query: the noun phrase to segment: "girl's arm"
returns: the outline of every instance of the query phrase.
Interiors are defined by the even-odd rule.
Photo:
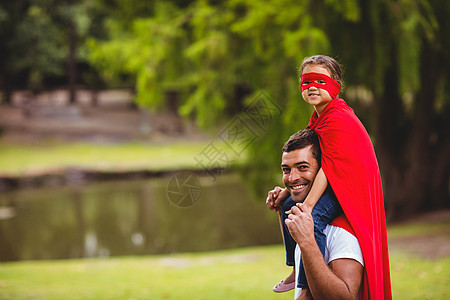
[[[328,185],[328,181],[325,174],[322,169],[321,167],[317,174],[310,191],[303,203],[302,206],[308,213],[312,213],[311,212],[315,205],[326,189]]]

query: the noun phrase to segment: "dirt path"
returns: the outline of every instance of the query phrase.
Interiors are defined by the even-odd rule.
[[[391,253],[409,253],[423,258],[430,259],[450,258],[450,210],[445,210],[443,211],[433,212],[414,217],[409,220],[388,225],[388,237],[391,230],[393,234],[389,239],[389,248]],[[407,234],[403,234],[399,237],[395,235],[396,228],[406,225],[414,226],[424,224],[430,228],[421,233],[413,231]]]
[[[66,100],[65,91],[60,90],[44,93],[31,101],[27,92],[17,92],[13,98],[13,106],[0,105],[0,127],[1,139],[11,142],[30,142],[35,143],[45,139],[50,140],[55,139],[65,141],[84,141],[101,143],[120,142],[134,140],[144,140],[150,142],[160,142],[184,139],[204,139],[208,136],[199,132],[191,122],[187,122],[171,111],[152,113],[144,109],[139,109],[134,106],[130,92],[123,90],[98,92],[97,106],[93,106],[89,98],[89,93],[85,91],[79,91],[79,98],[76,104],[69,105]]]

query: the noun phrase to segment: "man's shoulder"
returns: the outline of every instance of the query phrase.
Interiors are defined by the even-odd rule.
[[[328,224],[324,231],[326,238],[325,261],[328,263],[336,259],[343,258],[349,258],[354,259],[364,265],[364,263],[361,248],[359,244],[358,239],[353,235],[344,229],[333,225]]]
[[[341,227],[333,225],[334,224],[327,224],[326,228],[324,229],[324,233],[327,237],[327,239],[330,238],[336,239],[337,238],[345,238],[349,235],[353,237],[357,240],[355,236],[353,234]]]

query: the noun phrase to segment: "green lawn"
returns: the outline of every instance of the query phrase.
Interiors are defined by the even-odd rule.
[[[270,287],[290,271],[283,264],[283,248],[279,246],[269,246],[207,253],[98,259],[92,259],[7,263],[0,264],[0,299],[147,299],[293,299],[293,292],[282,294],[274,294]],[[398,300],[427,299],[450,299],[450,259],[425,260],[412,256],[395,254],[391,258],[392,279],[394,298]]]
[[[426,260],[413,256],[396,253],[395,255],[391,254],[391,276],[393,292],[393,299],[402,299],[406,300],[421,299],[450,299],[450,258],[434,260]]]
[[[0,143],[0,175],[10,175],[31,174],[69,167],[77,167],[100,170],[139,170],[143,169],[156,170],[165,170],[187,168],[194,168],[197,164],[196,158],[202,158],[201,153],[209,145],[210,141],[193,141],[154,145],[138,142],[118,144],[100,145],[85,143],[42,143],[34,145],[28,145]],[[223,151],[227,151],[223,144],[217,144]],[[232,155],[228,152],[229,158]]]
[[[0,299],[140,299],[291,299],[293,294],[277,295],[271,291],[271,286],[289,271],[282,263],[283,249],[277,246],[245,249],[210,253],[119,258],[34,262],[25,262],[0,264]]]

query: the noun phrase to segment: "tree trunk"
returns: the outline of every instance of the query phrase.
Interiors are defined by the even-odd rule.
[[[11,86],[6,83],[3,90],[3,104],[9,105],[12,104],[12,90]]]
[[[442,123],[446,123],[443,130],[433,126],[434,106],[436,99],[441,67],[439,63],[438,55],[433,48],[423,41],[420,65],[421,87],[414,100],[415,106],[408,131],[403,130],[401,117],[405,115],[401,108],[401,102],[398,91],[398,75],[395,69],[398,64],[393,58],[392,67],[388,68],[385,77],[384,93],[378,104],[377,129],[377,153],[383,158],[380,162],[386,199],[388,199],[387,207],[388,217],[401,217],[410,215],[419,211],[424,211],[443,206],[448,198],[449,151],[450,143],[445,137],[448,132],[448,120]],[[406,137],[404,132],[410,132]],[[436,138],[440,143],[435,142]]]
[[[398,199],[398,186],[401,180],[401,173],[402,165],[399,158],[402,151],[404,138],[401,137],[401,123],[399,120],[403,114],[402,103],[399,91],[398,71],[397,68],[398,63],[397,48],[391,44],[388,66],[384,73],[383,80],[382,94],[376,98],[376,128],[375,132],[376,142],[376,149],[382,177],[386,212],[388,219],[395,215],[395,209]]]
[[[68,70],[68,77],[69,103],[74,104],[76,101],[76,79],[77,75],[76,60],[76,55],[77,37],[75,24],[73,20],[68,21],[69,26],[68,30],[69,40],[69,47]]]

